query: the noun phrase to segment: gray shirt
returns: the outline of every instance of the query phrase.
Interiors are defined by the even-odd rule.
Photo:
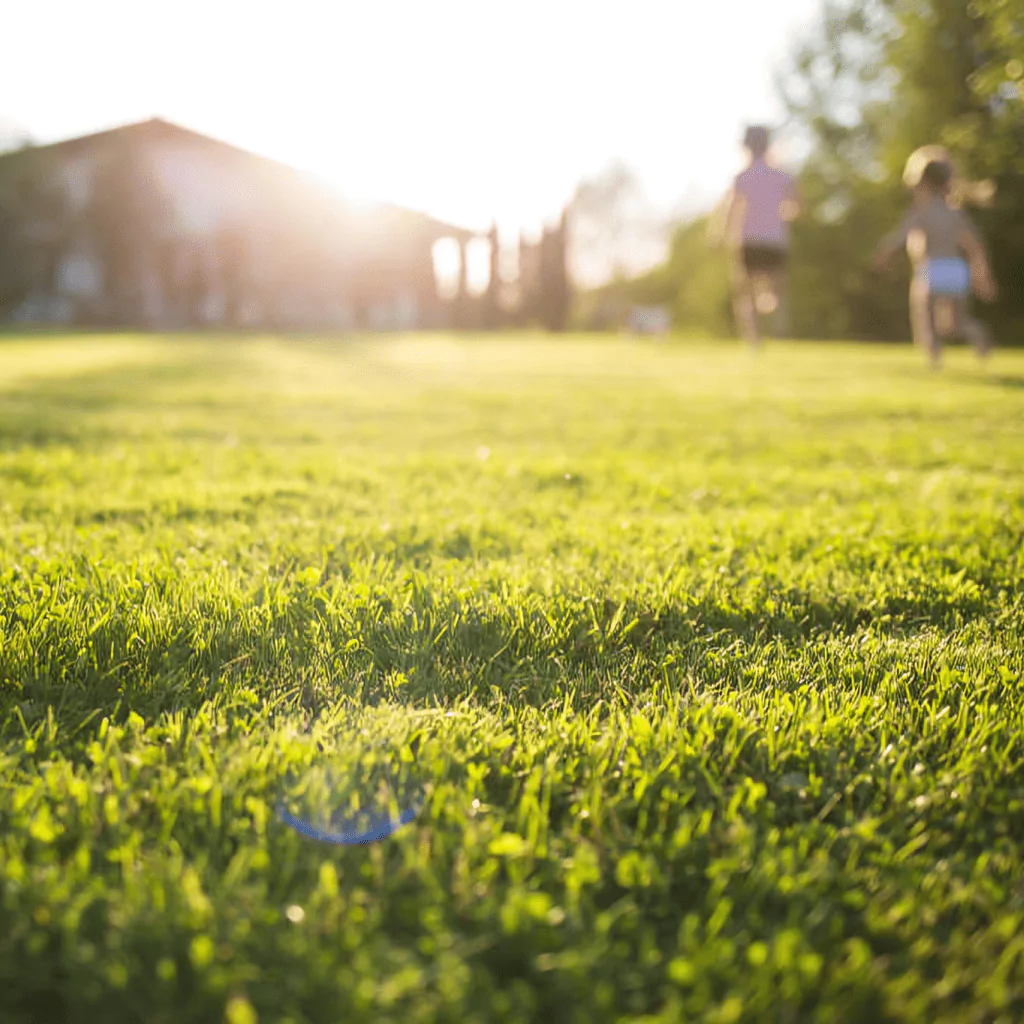
[[[897,229],[889,235],[883,244],[907,248],[912,260],[916,264],[932,259],[964,258],[963,240],[965,235],[977,237],[977,232],[971,219],[964,211],[949,207],[943,198],[936,197],[921,205],[915,205],[910,209]]]

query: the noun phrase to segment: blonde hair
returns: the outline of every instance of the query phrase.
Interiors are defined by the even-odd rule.
[[[915,150],[908,159],[904,169],[903,180],[908,188],[914,189],[926,183],[926,172],[934,165],[939,165],[948,171],[948,184],[947,195],[950,206],[959,207],[968,204],[981,207],[990,205],[995,194],[995,184],[989,179],[974,182],[966,180],[960,175],[948,149],[938,145],[926,145]]]

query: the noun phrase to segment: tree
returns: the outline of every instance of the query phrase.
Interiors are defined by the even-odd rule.
[[[723,249],[709,251],[706,243],[708,218],[702,217],[679,226],[673,234],[668,258],[664,263],[631,281],[621,289],[629,301],[644,305],[663,306],[669,310],[676,328],[706,332],[716,336],[727,336],[732,330],[731,299],[729,285],[729,257]]]
[[[968,85],[987,111],[986,132],[961,140],[971,148],[973,167],[977,173],[991,176],[995,185],[994,202],[980,218],[989,239],[996,278],[1004,282],[994,313],[1001,324],[1003,338],[1024,335],[1024,289],[1009,284],[1020,280],[1020,253],[1024,251],[1024,0],[974,0],[967,5],[968,14],[979,24],[984,46],[981,65],[971,75]]]
[[[571,265],[574,279],[583,286],[594,286],[613,280],[620,280],[645,270],[663,258],[666,224],[654,213],[638,178],[623,162],[615,161],[599,173],[580,182],[569,204],[571,227],[569,243]]]
[[[968,15],[980,23],[985,47],[983,65],[973,72],[969,84],[973,92],[988,106],[994,130],[986,148],[993,173],[1011,171],[1016,174],[1024,174],[1024,0],[973,0],[967,7]]]
[[[899,336],[905,331],[905,304],[898,287],[887,286],[868,277],[871,253],[878,238],[898,215],[903,196],[884,160],[889,120],[885,112],[897,78],[886,61],[886,48],[896,29],[886,0],[828,0],[816,27],[799,43],[779,81],[781,96],[809,152],[800,178],[806,213],[793,234],[791,320],[795,334],[806,336],[856,336],[877,338]]]
[[[866,0],[827,0],[819,27],[797,47],[781,85],[791,117],[809,142],[810,154],[803,172],[803,187],[810,215],[794,238],[794,322],[804,333],[853,334],[874,337],[906,336],[905,279],[884,283],[868,276],[868,256],[879,234],[895,220],[907,200],[900,178],[903,163],[912,150],[931,141],[947,144],[966,175],[996,178],[998,209],[980,216],[991,243],[997,275],[1010,273],[1021,245],[1024,192],[1021,187],[1019,89],[1012,98],[1006,82],[1024,69],[1013,62],[1020,47],[1022,0]],[[1024,313],[1024,299],[1005,291],[1002,303],[992,314],[1006,325]]]
[[[571,299],[567,263],[568,211],[564,211],[557,226],[544,228],[540,244],[540,279],[539,312],[542,323],[549,331],[563,331],[567,326]]]
[[[0,317],[7,317],[24,301],[34,293],[52,291],[63,237],[63,196],[52,180],[45,152],[26,144],[0,156]]]

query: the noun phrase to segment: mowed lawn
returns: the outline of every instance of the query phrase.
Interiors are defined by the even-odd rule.
[[[314,1022],[1020,1021],[1024,1004],[1024,352],[999,352],[985,370],[959,349],[937,376],[910,347],[775,345],[754,359],[734,344],[527,337],[300,339],[10,336],[0,339],[0,1022],[284,1023]],[[421,794],[417,818],[380,843],[342,847],[305,838],[279,818],[278,805],[315,791],[324,822],[375,799],[384,770]]]

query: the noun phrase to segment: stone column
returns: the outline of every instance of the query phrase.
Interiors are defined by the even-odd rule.
[[[486,293],[485,326],[493,328],[500,326],[502,318],[501,300],[500,257],[500,250],[498,229],[496,223],[492,223],[488,237],[490,246],[489,259],[489,275]]]
[[[460,263],[459,268],[458,290],[457,295],[460,304],[464,304],[468,296],[468,274],[467,251],[467,240],[463,237],[459,242]]]
[[[467,243],[465,238],[460,238],[458,242],[459,252],[459,265],[457,291],[452,305],[453,315],[453,327],[468,327],[469,313]]]

